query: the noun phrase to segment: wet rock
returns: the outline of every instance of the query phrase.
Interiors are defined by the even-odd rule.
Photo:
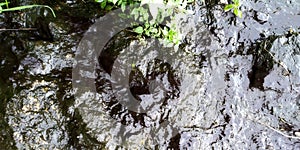
[[[268,16],[270,15],[262,12],[256,12],[254,18],[254,19],[260,23],[260,24],[264,24],[268,21],[270,16]]]
[[[22,44],[18,38],[14,38],[6,34],[1,34],[3,37],[0,41],[1,46],[0,51],[0,86],[0,141],[0,148],[3,149],[9,149],[16,148],[15,145],[16,143],[13,137],[14,132],[6,118],[7,114],[7,104],[10,103],[11,99],[18,90],[16,89],[15,88],[13,81],[13,77],[15,73],[19,66],[20,60],[26,52],[23,48],[24,48]]]
[[[47,41],[51,41],[50,42],[54,40],[53,37],[53,36],[50,30],[49,25],[49,21],[48,23],[47,19],[41,17],[37,17],[35,21],[34,25],[37,29],[37,33],[36,31],[35,33],[38,38],[39,39]]]
[[[131,34],[125,34],[115,38],[106,45],[107,51],[102,53],[98,58],[99,66],[91,72],[79,71],[84,77],[94,79],[84,84],[97,87],[97,93],[87,92],[75,98],[71,80],[72,76],[71,71],[74,53],[82,34],[91,22],[86,16],[94,16],[94,14],[85,15],[89,8],[99,8],[91,2],[69,2],[48,1],[54,5],[65,9],[69,5],[75,7],[63,10],[62,17],[50,24],[50,33],[54,34],[54,42],[35,40],[27,42],[25,38],[15,44],[26,43],[24,47],[5,46],[5,41],[0,50],[1,75],[0,80],[1,124],[0,149],[8,149],[13,145],[20,149],[112,149],[129,147],[133,149],[197,149],[201,148],[226,149],[299,149],[299,139],[289,137],[299,137],[300,122],[299,107],[299,94],[300,90],[299,69],[300,56],[299,47],[299,36],[293,34],[281,36],[292,26],[297,28],[299,24],[299,16],[295,15],[299,10],[300,3],[294,0],[290,3],[278,1],[243,1],[242,8],[245,17],[241,19],[224,14],[218,0],[205,1],[205,6],[201,5],[197,6],[196,14],[197,18],[192,24],[207,22],[191,30],[190,36],[187,40],[191,46],[186,49],[189,53],[178,50],[159,48],[164,56],[168,56],[155,63],[152,53],[144,57],[133,59],[121,53],[135,37]],[[130,110],[119,103],[120,99],[116,99],[118,90],[114,91],[112,74],[116,74],[122,77],[123,73],[127,73],[129,81],[124,81],[137,100],[139,97],[141,104],[153,109],[146,114]],[[132,47],[131,54],[143,53],[147,50],[154,52],[155,43],[151,43],[148,47]],[[38,35],[32,36],[37,39],[51,37],[46,23]],[[124,66],[131,67],[135,63],[138,69],[131,72],[124,71]],[[121,62],[122,66],[117,69],[113,67],[116,61]],[[17,20],[12,27],[20,27]],[[83,12],[78,8],[83,7],[88,3]],[[276,34],[275,39],[271,40],[271,34]],[[96,70],[98,78],[94,80]],[[168,65],[164,61],[173,62]],[[80,17],[76,19],[77,11]],[[20,33],[10,33],[14,36]],[[260,39],[263,33],[265,39]],[[118,96],[124,99],[126,95]],[[2,27],[7,23],[0,23]],[[282,72],[288,70],[287,75]],[[21,50],[25,49],[23,54]]]
[[[272,68],[273,68],[274,62],[272,55],[272,54],[269,53],[270,45],[271,47],[273,40],[274,42],[274,37],[270,37],[272,38],[265,39],[267,40],[261,43],[258,43],[258,46],[254,47],[254,49],[250,50],[254,53],[253,60],[253,65],[251,70],[248,75],[250,81],[249,88],[253,88],[253,87],[257,88],[261,90],[264,90],[263,83],[264,85],[264,79],[269,73]]]

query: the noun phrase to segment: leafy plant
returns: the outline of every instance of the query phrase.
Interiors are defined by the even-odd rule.
[[[233,13],[237,16],[241,18],[242,18],[242,12],[243,11],[239,10],[240,5],[240,1],[238,0],[232,0],[233,4],[227,4],[224,9],[226,11],[234,10],[233,11]]]
[[[15,11],[19,10],[28,9],[35,7],[44,7],[50,9],[51,12],[54,17],[56,17],[56,16],[52,8],[46,5],[28,5],[15,7],[9,8],[8,6],[9,2],[6,0],[4,1],[6,2],[1,2],[0,5],[0,13],[10,11]],[[4,4],[6,7],[7,8],[3,8]]]
[[[186,6],[195,0],[167,0],[169,1],[163,0],[94,0],[100,3],[102,9],[106,10],[110,10],[114,8],[121,8],[124,13],[125,8],[127,5],[131,6],[130,15],[121,14],[122,17],[131,18],[135,20],[141,22],[145,23],[141,25],[137,23],[135,25],[133,22],[133,32],[137,33],[141,37],[153,37],[162,39],[167,43],[179,44],[181,39],[180,35],[176,26],[172,20],[172,18],[176,12],[180,12],[185,11]],[[153,7],[149,5],[151,3],[157,4],[159,5]],[[162,8],[157,6],[160,5],[164,5],[169,7]]]
[[[113,9],[113,8],[122,7],[120,8],[124,11],[127,5],[131,5],[136,3],[139,2],[140,2],[140,0],[136,1],[138,0],[96,0],[94,1],[100,3],[101,8],[109,11]]]

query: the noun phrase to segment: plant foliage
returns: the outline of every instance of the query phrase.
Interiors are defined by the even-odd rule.
[[[46,5],[28,5],[15,7],[9,8],[8,6],[9,2],[6,0],[4,1],[6,2],[1,2],[0,5],[0,13],[10,11],[15,11],[19,10],[28,9],[35,7],[44,7],[50,9],[50,12],[51,10],[53,16],[56,17],[56,16],[52,8]],[[3,6],[6,6],[6,8],[3,8]]]
[[[226,11],[234,10],[233,11],[233,13],[237,16],[241,18],[242,18],[242,12],[243,11],[239,10],[240,5],[240,1],[238,0],[233,0],[233,2],[232,0],[233,4],[227,4],[224,9]]]
[[[145,23],[141,25],[133,23],[133,27],[132,31],[136,33],[141,37],[151,37],[163,39],[167,43],[179,44],[181,39],[179,32],[175,24],[174,19],[176,13],[180,12],[187,13],[187,8],[186,10],[187,5],[195,1],[193,0],[167,0],[169,1],[163,0],[94,0],[100,4],[101,8],[107,11],[109,11],[115,8],[121,8],[124,13],[126,6],[130,5],[130,15],[126,15],[122,17],[132,18],[137,21]],[[157,7],[163,5],[167,7]]]

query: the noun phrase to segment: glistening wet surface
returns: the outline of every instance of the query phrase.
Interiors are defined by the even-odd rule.
[[[300,3],[295,0],[287,1],[252,1],[242,1],[243,18],[237,18],[232,13],[223,11],[224,4],[220,4],[213,1],[198,1],[193,8],[195,13],[179,23],[182,31],[186,34],[183,45],[178,48],[165,47],[155,40],[140,43],[135,35],[125,30],[115,35],[96,58],[96,67],[91,70],[80,70],[80,77],[88,80],[74,81],[77,60],[76,55],[80,49],[79,45],[88,29],[96,29],[97,18],[101,15],[95,3],[72,1],[47,3],[58,10],[58,18],[54,19],[42,9],[37,12],[28,9],[29,14],[17,17],[12,13],[0,14],[1,28],[37,27],[39,31],[9,31],[1,32],[0,63],[0,98],[1,102],[0,127],[0,148],[13,149],[165,149],[294,149],[300,149],[300,83],[300,38],[298,34],[300,17],[299,15]],[[128,106],[131,101],[141,104],[140,112],[132,111],[136,106]],[[85,83],[80,90],[73,88],[75,82]],[[95,87],[95,91],[86,91],[91,84]],[[47,15],[41,19],[35,16]],[[36,21],[43,26],[36,26]],[[80,62],[87,65],[91,62]]]

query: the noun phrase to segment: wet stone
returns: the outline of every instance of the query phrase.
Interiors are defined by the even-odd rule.
[[[269,17],[269,15],[261,12],[257,12],[256,16],[257,14],[257,20],[262,24],[266,23],[268,21]]]
[[[138,44],[135,34],[125,31],[120,33],[109,41],[100,55],[95,57],[97,65],[90,70],[78,70],[82,80],[75,81],[82,89],[72,89],[75,85],[72,67],[79,63],[89,66],[91,61],[76,62],[74,57],[78,51],[78,44],[84,33],[91,24],[93,17],[100,15],[89,12],[90,7],[97,13],[99,6],[91,2],[71,1],[64,2],[48,1],[58,11],[61,16],[56,19],[43,20],[32,14],[43,14],[44,10],[28,10],[30,14],[28,27],[34,27],[38,24],[40,29],[35,34],[23,32],[1,32],[0,63],[0,100],[1,104],[0,123],[0,149],[169,149],[299,149],[300,129],[300,49],[300,36],[296,34],[299,27],[299,16],[300,4],[297,0],[285,1],[263,1],[251,0],[242,2],[243,18],[237,18],[231,12],[223,13],[223,6],[228,1],[196,1],[195,14],[178,23],[186,36],[185,43],[179,49],[163,47],[151,40],[147,45]],[[0,27],[19,27],[25,24],[26,19],[14,14],[2,13]],[[137,108],[136,105],[128,105],[127,101],[140,104],[138,108],[148,110],[144,113],[130,108]],[[95,86],[95,91],[90,90],[88,86]],[[24,15],[25,10],[17,13]]]

